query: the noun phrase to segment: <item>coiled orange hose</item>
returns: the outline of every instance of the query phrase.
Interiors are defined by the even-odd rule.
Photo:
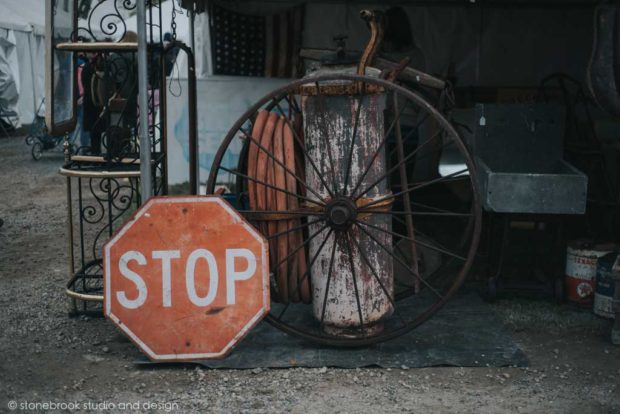
[[[263,110],[257,114],[252,131],[252,137],[264,150],[251,141],[248,152],[248,176],[256,181],[248,180],[248,188],[250,209],[277,211],[293,211],[299,209],[299,200],[295,196],[276,189],[282,189],[293,194],[299,194],[297,180],[293,174],[303,177],[301,158],[296,154],[292,131],[286,119],[282,116]],[[301,225],[301,219],[284,219],[280,217],[276,220],[266,220],[258,225],[259,230],[269,241],[271,270],[274,274],[277,287],[276,300],[284,303],[311,302],[310,277],[307,273],[306,252],[304,248],[300,249],[287,260],[288,255],[303,243],[303,234],[301,230],[289,231]],[[276,188],[272,188],[257,182],[263,182]],[[276,237],[272,237],[278,233],[283,233]]]

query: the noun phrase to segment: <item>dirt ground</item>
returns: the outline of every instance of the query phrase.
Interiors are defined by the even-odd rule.
[[[62,161],[61,153],[47,154],[38,162],[33,161],[22,138],[0,139],[0,217],[5,221],[0,230],[0,412],[9,412],[14,401],[18,410],[33,408],[52,413],[57,408],[79,408],[83,411],[124,412],[135,408],[152,412],[279,412],[308,413],[312,412],[529,413],[620,413],[620,348],[609,342],[610,322],[565,305],[559,307],[543,300],[503,300],[489,307],[499,314],[531,361],[528,368],[482,368],[368,369],[346,370],[332,368],[275,370],[209,370],[187,367],[147,369],[135,367],[132,362],[140,353],[104,318],[68,318],[64,288],[67,278],[66,207],[65,180],[56,173]]]

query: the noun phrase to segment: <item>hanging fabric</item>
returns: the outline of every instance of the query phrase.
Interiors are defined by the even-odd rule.
[[[212,53],[214,65],[214,74],[221,75],[232,75],[268,77],[294,77],[298,76],[299,51],[301,44],[301,35],[303,27],[303,6],[296,6],[275,14],[265,16],[261,15],[251,15],[238,13],[214,3],[210,10],[210,27],[212,43]]]

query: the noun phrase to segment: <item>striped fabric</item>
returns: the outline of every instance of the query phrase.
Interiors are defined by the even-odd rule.
[[[210,20],[210,25],[214,74],[268,77],[298,77],[299,54],[303,24],[303,6],[297,6],[272,15],[248,15],[229,10],[214,3],[211,7]]]

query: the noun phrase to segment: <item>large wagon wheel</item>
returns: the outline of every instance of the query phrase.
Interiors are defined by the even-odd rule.
[[[452,297],[464,280],[473,262],[480,236],[481,214],[475,167],[467,149],[452,126],[436,109],[417,94],[388,81],[366,76],[337,74],[304,78],[273,91],[258,101],[235,124],[225,138],[214,159],[207,186],[208,194],[222,187],[228,189],[241,213],[263,233],[270,243],[272,307],[266,321],[286,332],[324,344],[343,346],[356,346],[376,343],[403,335],[427,320]],[[335,330],[327,319],[345,296],[351,306],[350,328]],[[351,105],[350,122],[344,122],[332,110],[330,93],[335,90],[341,101]],[[460,166],[447,172],[437,168],[441,156],[448,151],[459,158]],[[381,122],[379,138],[370,143],[366,132],[374,121]],[[372,311],[368,304],[387,307],[381,319],[371,321]],[[313,111],[314,123],[301,117],[302,108]],[[381,111],[367,112],[379,102]],[[363,290],[371,283],[375,290]],[[393,273],[391,280],[384,275]]]

